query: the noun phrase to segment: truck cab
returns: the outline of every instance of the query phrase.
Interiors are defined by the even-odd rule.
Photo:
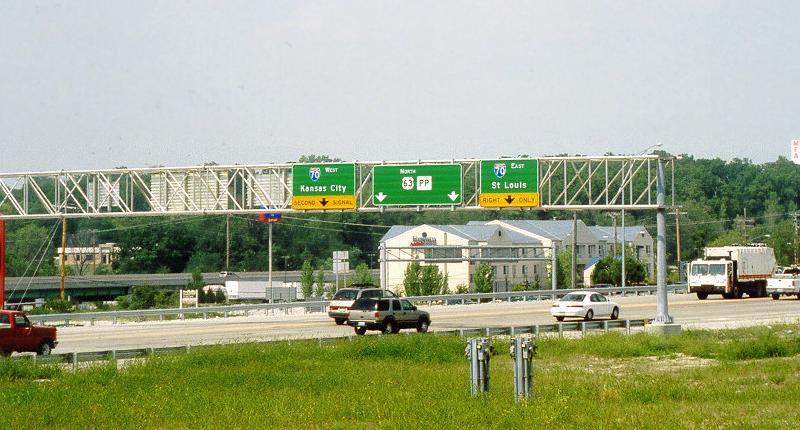
[[[20,311],[0,310],[0,354],[7,356],[14,352],[34,352],[38,355],[49,355],[52,350],[58,344],[57,339],[56,327],[40,326],[33,325],[24,313]]]
[[[733,274],[733,262],[724,260],[696,260],[690,263],[689,270],[688,283],[689,293],[696,293],[699,299],[703,300],[710,294],[725,294],[730,292],[732,288]]]

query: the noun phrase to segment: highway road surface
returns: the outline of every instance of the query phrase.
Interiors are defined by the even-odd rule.
[[[266,315],[263,311],[248,316],[157,322],[123,323],[114,325],[109,321],[99,321],[93,326],[87,324],[58,328],[59,344],[54,353],[78,352],[172,346],[198,345],[270,340],[349,336],[354,334],[350,326],[336,326],[332,320],[324,313]],[[726,328],[782,322],[800,323],[800,300],[793,298],[783,298],[777,301],[767,298],[733,300],[711,297],[704,301],[698,301],[695,295],[669,295],[669,312],[676,322],[685,328]],[[549,313],[552,300],[540,301],[421,307],[431,313],[431,330],[483,327],[505,327],[556,323]],[[617,297],[611,298],[621,306],[620,319],[654,318],[656,310],[656,296]]]

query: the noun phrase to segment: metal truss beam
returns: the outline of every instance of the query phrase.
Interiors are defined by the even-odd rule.
[[[211,165],[201,166],[15,173],[0,174],[0,211],[4,219],[71,218],[217,214],[240,214],[270,212],[302,212],[292,209],[292,164],[265,164],[261,165]],[[657,155],[633,156],[553,157],[539,157],[539,179],[540,207],[523,210],[656,210],[659,206],[656,201],[656,164],[660,161]],[[356,211],[365,212],[440,210],[487,210],[478,206],[480,191],[480,159],[452,160],[356,162]],[[380,207],[372,204],[372,167],[383,164],[440,164],[445,163],[462,163],[464,204],[451,206]],[[674,161],[670,158],[660,158],[669,171],[668,178],[674,178]],[[672,191],[672,206],[674,206],[674,185],[667,184]]]

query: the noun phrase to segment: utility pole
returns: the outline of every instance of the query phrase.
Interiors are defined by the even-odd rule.
[[[571,275],[572,279],[571,284],[571,288],[574,289],[577,287],[577,268],[576,264],[577,228],[577,212],[573,212],[572,236],[571,265]]]
[[[288,255],[283,255],[284,261],[284,277],[283,286],[285,289],[287,281],[288,261]],[[290,304],[292,300],[292,295],[290,294],[289,299]]]
[[[748,235],[747,230],[749,225],[755,221],[747,217],[747,208],[743,208],[743,218],[744,240],[744,244],[748,244]]]
[[[230,255],[230,215],[229,213],[226,217],[226,260],[225,265],[226,271],[229,271]]]
[[[272,287],[272,230],[273,230],[271,221],[268,226],[268,271],[268,286],[270,290],[270,303],[274,303],[274,290]]]
[[[616,258],[617,250],[617,241],[618,237],[617,228],[617,213],[607,213],[607,215],[612,218],[613,232],[613,237],[611,246],[612,248],[612,256]]]
[[[794,253],[793,264],[796,265],[798,264],[797,256],[798,252],[798,234],[800,231],[800,211],[796,211],[794,214],[794,224],[795,234],[793,240],[793,247]]]
[[[680,212],[679,208],[675,207],[676,231],[676,256],[679,278],[680,281],[683,281],[682,270],[681,240],[680,229],[680,215],[688,214],[685,212]]]
[[[557,249],[555,240],[551,240],[551,286],[552,290],[557,290]]]
[[[67,221],[66,217],[62,217],[62,233],[61,242],[60,265],[60,279],[59,296],[62,301],[65,300],[65,259],[66,249],[67,227]]]

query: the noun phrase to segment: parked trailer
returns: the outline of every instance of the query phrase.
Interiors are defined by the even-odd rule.
[[[767,292],[774,300],[778,300],[781,295],[791,296],[796,295],[800,300],[800,267],[786,267],[767,280]]]
[[[712,247],[705,248],[705,257],[694,261],[690,263],[687,287],[688,293],[696,293],[699,300],[705,300],[709,294],[720,294],[725,298],[741,298],[745,292],[751,297],[765,297],[767,293],[767,281],[772,275],[776,263],[773,249],[762,244],[757,245]]]
[[[295,293],[294,288],[288,287],[284,287],[282,282],[278,281],[273,281],[271,290],[267,281],[245,281],[229,280],[225,282],[225,291],[227,299],[231,301],[246,301],[269,302],[273,300],[276,302],[283,302],[292,301]]]

